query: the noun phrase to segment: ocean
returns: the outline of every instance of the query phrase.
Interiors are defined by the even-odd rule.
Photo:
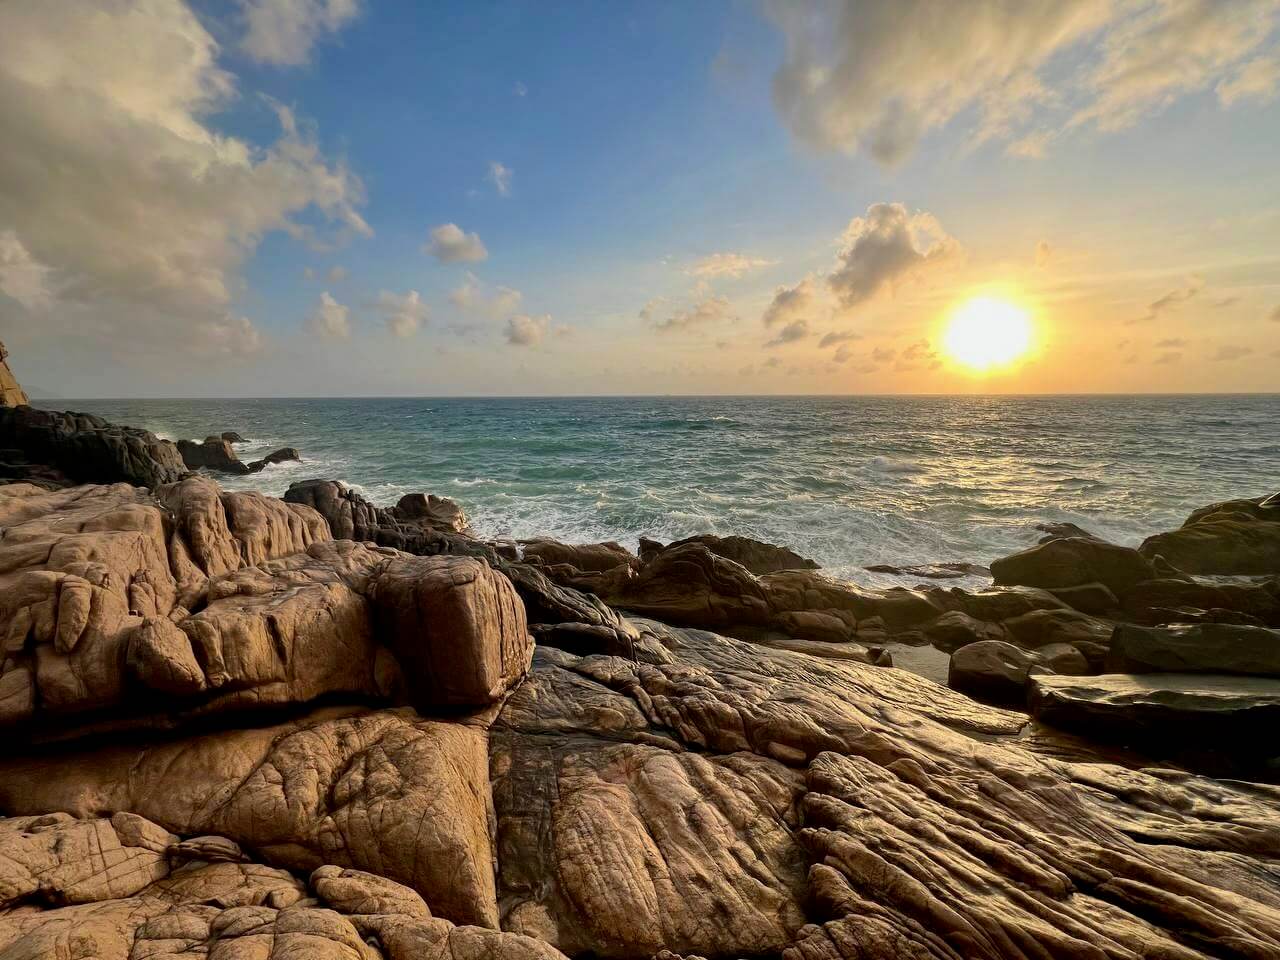
[[[1135,545],[1148,534],[1178,526],[1192,509],[1216,500],[1273,493],[1280,487],[1280,395],[1190,396],[686,397],[474,399],[468,398],[89,400],[40,401],[43,406],[86,411],[176,440],[235,430],[250,442],[237,450],[246,462],[282,445],[299,447],[303,461],[270,467],[256,476],[219,478],[224,487],[280,494],[295,480],[318,477],[341,480],[378,504],[392,504],[404,493],[422,491],[452,497],[463,505],[481,536],[549,536],[568,542],[615,540],[634,548],[640,535],[666,541],[704,532],[745,535],[788,546],[818,561],[831,575],[877,586],[898,581],[863,570],[864,565],[990,560],[1036,543],[1035,523],[1070,520],[1113,542]]]

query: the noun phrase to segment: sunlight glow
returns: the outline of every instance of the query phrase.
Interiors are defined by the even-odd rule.
[[[1012,363],[1029,352],[1032,341],[1032,325],[1029,311],[1008,300],[989,296],[976,296],[962,303],[952,314],[943,335],[944,353],[955,363],[978,372],[986,372]]]

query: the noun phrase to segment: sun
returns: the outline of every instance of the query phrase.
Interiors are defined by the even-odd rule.
[[[962,303],[953,311],[943,335],[944,352],[953,362],[978,372],[985,372],[1011,364],[1028,353],[1032,344],[1032,324],[1029,311],[1009,300],[990,296],[976,296]]]

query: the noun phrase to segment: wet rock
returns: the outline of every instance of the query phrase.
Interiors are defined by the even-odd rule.
[[[79,483],[111,484],[121,482],[148,487],[178,481],[188,470],[174,444],[158,438],[148,431],[117,425],[89,414],[40,410],[28,406],[12,407],[0,405],[0,449],[19,450],[27,462],[53,468]]]
[[[1008,619],[1003,624],[1013,642],[1025,648],[1034,650],[1049,644],[1065,643],[1073,645],[1081,643],[1109,644],[1113,628],[1113,624],[1073,610],[1038,610]]]
[[[246,465],[246,472],[251,473],[261,472],[266,466],[289,462],[297,462],[301,460],[301,456],[297,448],[285,447],[276,450],[257,460],[253,461]]]
[[[1049,589],[1068,588],[1100,582],[1118,596],[1123,596],[1129,588],[1142,581],[1153,579],[1156,575],[1149,560],[1133,549],[1084,538],[1051,539],[1031,549],[991,562],[991,571],[996,584],[1024,585]]]
[[[646,540],[641,551],[648,550],[644,561],[649,563],[661,550],[674,549],[693,543],[704,545],[713,554],[735,562],[757,576],[787,570],[810,570],[820,568],[817,563],[796,553],[788,548],[741,536],[720,537],[712,534],[703,534],[673,542],[664,547],[652,540]]]
[[[1056,539],[1083,539],[1102,542],[1100,538],[1071,522],[1047,522],[1036,525],[1035,529],[1045,534],[1038,542],[1043,544]]]
[[[1264,506],[1265,497],[1255,499],[1227,501],[1196,510],[1179,529],[1147,538],[1139,549],[1147,557],[1161,556],[1180,570],[1195,574],[1280,575],[1280,506]]]
[[[615,542],[588,544],[566,544],[545,538],[519,541],[525,559],[548,565],[566,564],[580,571],[599,572],[608,571],[620,566],[638,569],[641,561],[623,546]]]
[[[930,643],[938,649],[949,652],[983,641],[1001,642],[1007,639],[1006,631],[998,624],[978,620],[961,611],[950,611],[938,617],[923,628],[924,635]]]
[[[240,444],[246,442],[245,438],[235,431],[224,431],[218,436],[223,440],[233,444]]]
[[[239,459],[230,442],[219,437],[211,436],[199,443],[185,439],[177,440],[177,448],[188,470],[206,469],[237,475],[250,474],[250,468]]]
[[[1107,668],[1116,673],[1144,673],[1155,672],[1243,674],[1280,677],[1280,631],[1258,627],[1224,624],[1205,623],[1193,625],[1175,625],[1159,628],[1149,628],[1128,624],[1116,625]]]
[[[1033,680],[1028,703],[1033,714],[1040,721],[1107,740],[1149,741],[1175,753],[1193,744],[1208,745],[1223,754],[1255,754],[1271,758],[1276,752],[1274,741],[1258,734],[1280,721],[1280,678],[1180,673],[1151,673],[1147,674],[1105,674],[1093,677],[1040,676]]]
[[[952,653],[948,675],[948,686],[986,702],[1020,707],[1025,703],[1028,678],[1034,672],[1048,672],[1037,656],[1001,640],[984,640],[961,647]]]

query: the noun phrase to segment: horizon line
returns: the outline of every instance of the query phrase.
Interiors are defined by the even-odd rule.
[[[977,392],[955,393],[906,392],[880,393],[769,393],[682,394],[678,393],[594,394],[346,394],[324,395],[103,396],[69,396],[29,397],[30,405],[69,401],[278,400],[547,400],[626,399],[672,399],[687,400],[720,399],[900,399],[923,398],[1002,398],[1111,397],[1280,397],[1280,390],[1272,391],[1156,391],[1138,392],[1126,391],[987,393]]]

